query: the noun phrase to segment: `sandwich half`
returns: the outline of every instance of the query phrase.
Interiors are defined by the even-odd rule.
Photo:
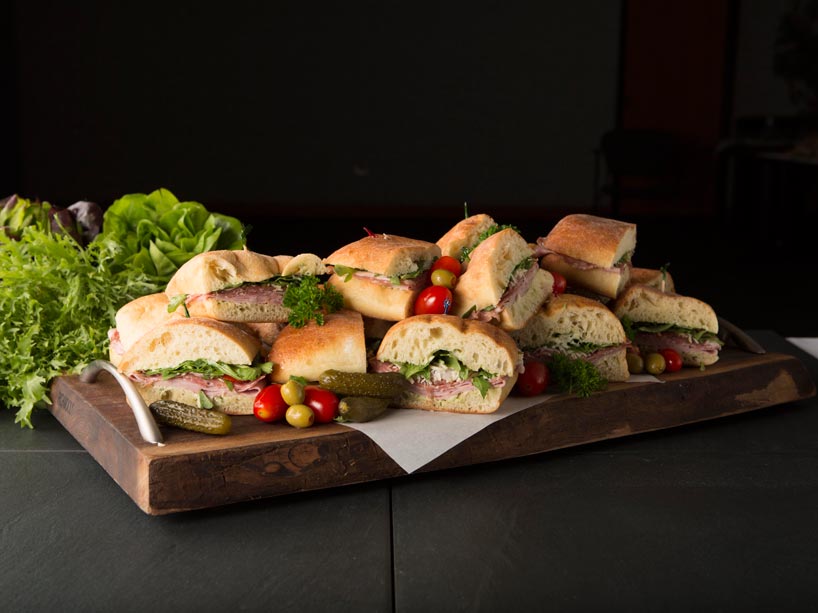
[[[710,305],[696,298],[668,292],[644,285],[632,285],[610,306],[614,313],[619,318],[632,341],[642,353],[657,352],[666,348],[674,349],[679,353],[685,366],[709,366],[718,360],[722,342],[718,337],[718,318]]]
[[[257,338],[237,326],[207,318],[193,318],[177,317],[153,328],[139,338],[121,358],[117,369],[130,378],[147,403],[159,400],[173,400],[197,406],[212,408],[234,415],[252,414],[255,397],[266,384],[266,377],[273,365],[260,356],[261,344]]]
[[[163,324],[177,315],[168,311],[168,298],[163,292],[139,297],[127,303],[120,308],[115,315],[115,327],[108,331],[109,345],[109,360],[116,366],[129,348],[142,336],[153,328]]]
[[[466,318],[489,322],[495,322],[506,331],[521,329],[551,295],[553,284],[553,276],[540,268],[532,249],[519,233],[508,227],[490,236],[478,244],[470,254],[469,266],[458,280],[453,292],[454,303],[452,313]]]
[[[656,288],[662,291],[671,292],[676,292],[674,280],[668,271],[663,269],[655,269],[632,267],[631,270],[628,285],[633,285],[637,284],[646,285]]]
[[[560,273],[565,277],[569,287],[576,286],[608,298],[616,298],[627,284],[631,268],[630,262],[636,246],[636,225],[616,220],[584,214],[572,214],[562,218],[546,236],[537,239],[538,249],[537,253],[542,256],[540,263],[543,268]]]
[[[391,327],[382,340],[375,359],[369,364],[377,372],[401,372],[409,382],[407,389],[395,404],[405,408],[464,413],[490,413],[497,410],[516,382],[522,363],[522,355],[509,335],[494,325],[474,320],[468,320],[450,315],[416,315],[403,320]]]
[[[350,310],[343,310],[325,316],[323,326],[313,322],[299,328],[288,326],[284,327],[275,340],[268,355],[268,360],[274,364],[271,378],[273,382],[284,383],[292,376],[302,377],[310,381],[317,381],[321,373],[330,369],[356,373],[365,373],[367,369],[367,358],[364,322],[360,313]]]
[[[441,251],[440,255],[454,257],[467,267],[470,252],[494,229],[498,227],[493,218],[485,214],[478,214],[467,217],[456,224],[436,242]]]
[[[626,357],[628,341],[621,322],[606,306],[597,301],[583,296],[571,294],[562,294],[552,298],[542,309],[537,312],[522,330],[510,333],[526,356],[545,362],[555,354],[562,354],[574,359],[579,359],[592,363],[607,381],[626,381],[630,377]]]
[[[335,271],[327,282],[343,295],[345,307],[355,310],[368,317],[390,321],[398,321],[412,314],[415,300],[422,289],[428,284],[431,264],[440,256],[440,249],[436,244],[420,240],[385,234],[379,234],[366,237],[340,248],[323,261]]]
[[[181,310],[185,308],[191,317],[208,317],[226,322],[287,323],[291,310],[283,304],[285,292],[288,286],[306,275],[317,276],[327,273],[326,268],[318,257],[312,254],[302,254],[293,258],[286,256],[269,256],[247,250],[216,250],[202,253],[192,258],[182,266],[170,280],[165,291],[170,301]]]

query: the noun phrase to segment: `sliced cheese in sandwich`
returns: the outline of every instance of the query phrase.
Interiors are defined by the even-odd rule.
[[[587,297],[571,294],[563,294],[553,297],[522,329],[510,334],[526,356],[546,362],[555,354],[561,354],[574,359],[581,359],[595,365],[603,377],[609,381],[626,381],[629,377],[626,355],[628,342],[624,329],[618,318],[603,304]]]
[[[173,400],[196,406],[209,406],[229,414],[252,414],[255,397],[266,384],[266,376],[273,368],[260,354],[261,344],[256,337],[237,326],[208,318],[193,318],[177,317],[153,328],[139,338],[122,357],[117,369],[130,378],[147,403],[159,400]]]
[[[334,273],[327,282],[343,295],[345,306],[369,317],[390,321],[397,321],[412,314],[416,297],[429,280],[429,270],[433,262],[440,257],[440,248],[434,243],[393,235],[379,234],[366,237],[340,248],[324,259],[324,264],[333,267]]]
[[[516,382],[522,363],[522,355],[509,335],[498,327],[481,321],[464,319],[450,315],[416,315],[403,320],[392,326],[383,338],[372,366],[376,372],[401,372],[407,378],[409,385],[396,404],[405,408],[464,413],[490,413],[497,410]]]
[[[506,331],[521,329],[525,324],[551,295],[553,284],[553,276],[540,268],[532,249],[519,233],[509,227],[487,237],[471,252],[468,269],[459,278],[453,292],[454,302],[452,314],[467,318],[496,323]]]
[[[562,218],[545,237],[538,238],[538,255],[542,256],[540,263],[543,268],[561,274],[565,277],[569,287],[576,286],[609,298],[616,298],[627,284],[631,270],[631,259],[636,247],[636,224],[585,214],[572,214]]]
[[[621,321],[632,341],[642,353],[657,352],[666,348],[674,349],[680,354],[685,366],[707,366],[717,362],[722,343],[718,336],[718,317],[710,305],[696,298],[668,292],[644,285],[632,285],[610,307]]]

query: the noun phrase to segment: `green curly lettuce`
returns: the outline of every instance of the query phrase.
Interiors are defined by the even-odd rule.
[[[125,303],[140,296],[162,290],[157,283],[134,269],[114,273],[114,256],[102,243],[92,243],[84,250],[72,237],[53,233],[31,226],[23,229],[17,241],[0,237],[0,346],[0,403],[11,409],[17,408],[15,422],[32,428],[31,416],[33,409],[49,403],[48,387],[54,376],[77,373],[92,360],[107,357],[108,343],[107,330],[114,325],[115,312]]]

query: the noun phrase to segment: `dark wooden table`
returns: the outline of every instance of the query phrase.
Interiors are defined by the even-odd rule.
[[[35,414],[35,431],[18,431],[11,412],[0,413],[0,585],[4,610],[219,611],[223,610],[390,611],[543,611],[808,610],[818,601],[818,531],[814,530],[818,496],[818,398],[731,417],[514,460],[159,517],[146,516],[45,410]],[[770,350],[798,355],[818,380],[818,362],[770,331],[752,333]]]

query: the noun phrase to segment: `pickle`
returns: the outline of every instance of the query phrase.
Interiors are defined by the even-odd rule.
[[[230,416],[214,410],[202,409],[192,405],[170,400],[159,400],[150,404],[149,409],[160,423],[184,429],[208,434],[223,435],[230,432],[232,423]]]
[[[406,383],[405,377],[398,372],[382,373],[352,373],[335,370],[326,370],[319,377],[320,386],[335,393],[340,396],[362,396],[384,398],[395,398],[404,390]]]
[[[370,421],[385,412],[391,400],[386,398],[354,396],[343,398],[339,404],[339,415],[344,421],[361,422]]]

